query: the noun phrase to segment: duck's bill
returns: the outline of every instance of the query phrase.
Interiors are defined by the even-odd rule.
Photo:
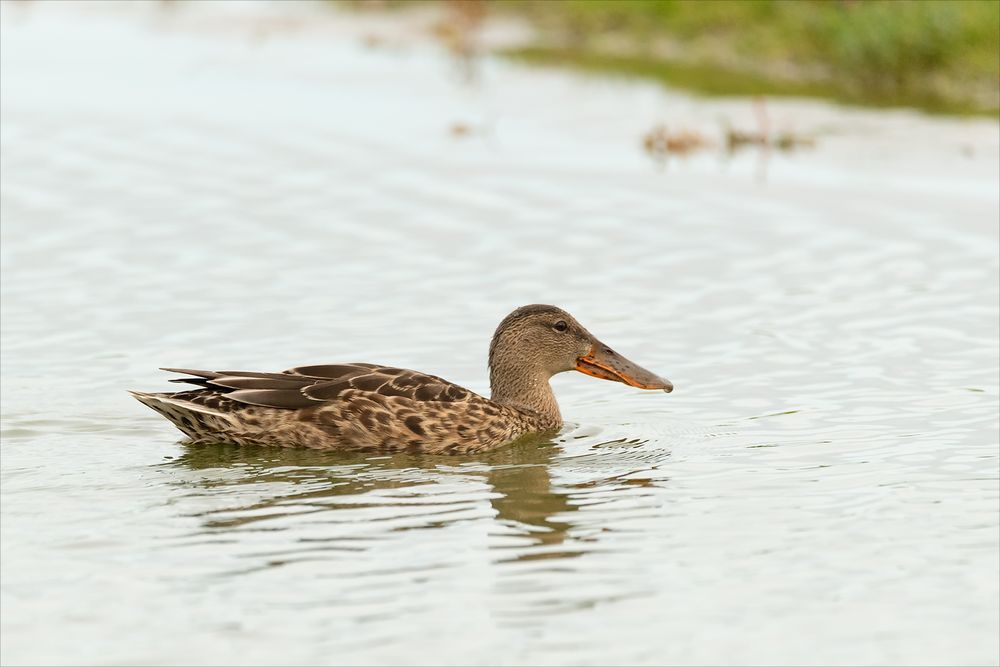
[[[591,376],[607,380],[621,382],[634,387],[647,390],[661,390],[669,393],[674,389],[671,382],[645,369],[616,353],[605,345],[599,343],[594,345],[590,352],[586,355],[577,359],[576,370]]]

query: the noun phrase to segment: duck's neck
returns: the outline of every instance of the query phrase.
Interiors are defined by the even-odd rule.
[[[501,367],[490,368],[491,398],[494,402],[538,414],[546,425],[557,426],[561,424],[561,416],[557,402],[549,383],[550,374],[523,368]]]

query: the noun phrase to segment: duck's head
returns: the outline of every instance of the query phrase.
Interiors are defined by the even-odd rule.
[[[506,317],[497,328],[490,346],[489,361],[492,382],[504,375],[524,372],[546,379],[557,373],[574,370],[602,379],[620,382],[642,389],[672,392],[673,386],[671,382],[643,368],[619,354],[596,338],[568,313],[554,306],[537,304],[520,307]]]

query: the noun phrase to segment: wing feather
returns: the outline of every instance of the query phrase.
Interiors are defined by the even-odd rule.
[[[299,409],[319,406],[326,402],[336,401],[346,390],[352,390],[362,396],[403,397],[413,401],[456,402],[467,401],[476,394],[439,377],[410,370],[365,363],[346,363],[297,367],[278,373],[243,371],[208,371],[184,369],[162,369],[194,376],[171,381],[178,382],[189,382],[223,394],[228,398],[245,404],[284,409]]]

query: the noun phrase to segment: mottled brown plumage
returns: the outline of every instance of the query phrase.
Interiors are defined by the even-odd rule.
[[[363,363],[302,366],[278,373],[165,369],[190,376],[171,381],[197,385],[195,389],[171,393],[131,392],[139,401],[163,414],[194,442],[222,442],[363,451],[411,450],[432,453],[471,453],[496,448],[526,434],[558,429],[562,419],[548,380],[555,373],[574,370],[647,389],[672,390],[670,383],[631,363],[599,342],[567,313],[553,306],[534,305],[517,309],[501,322],[491,342],[489,360],[492,395],[491,400],[438,377],[415,371]]]

